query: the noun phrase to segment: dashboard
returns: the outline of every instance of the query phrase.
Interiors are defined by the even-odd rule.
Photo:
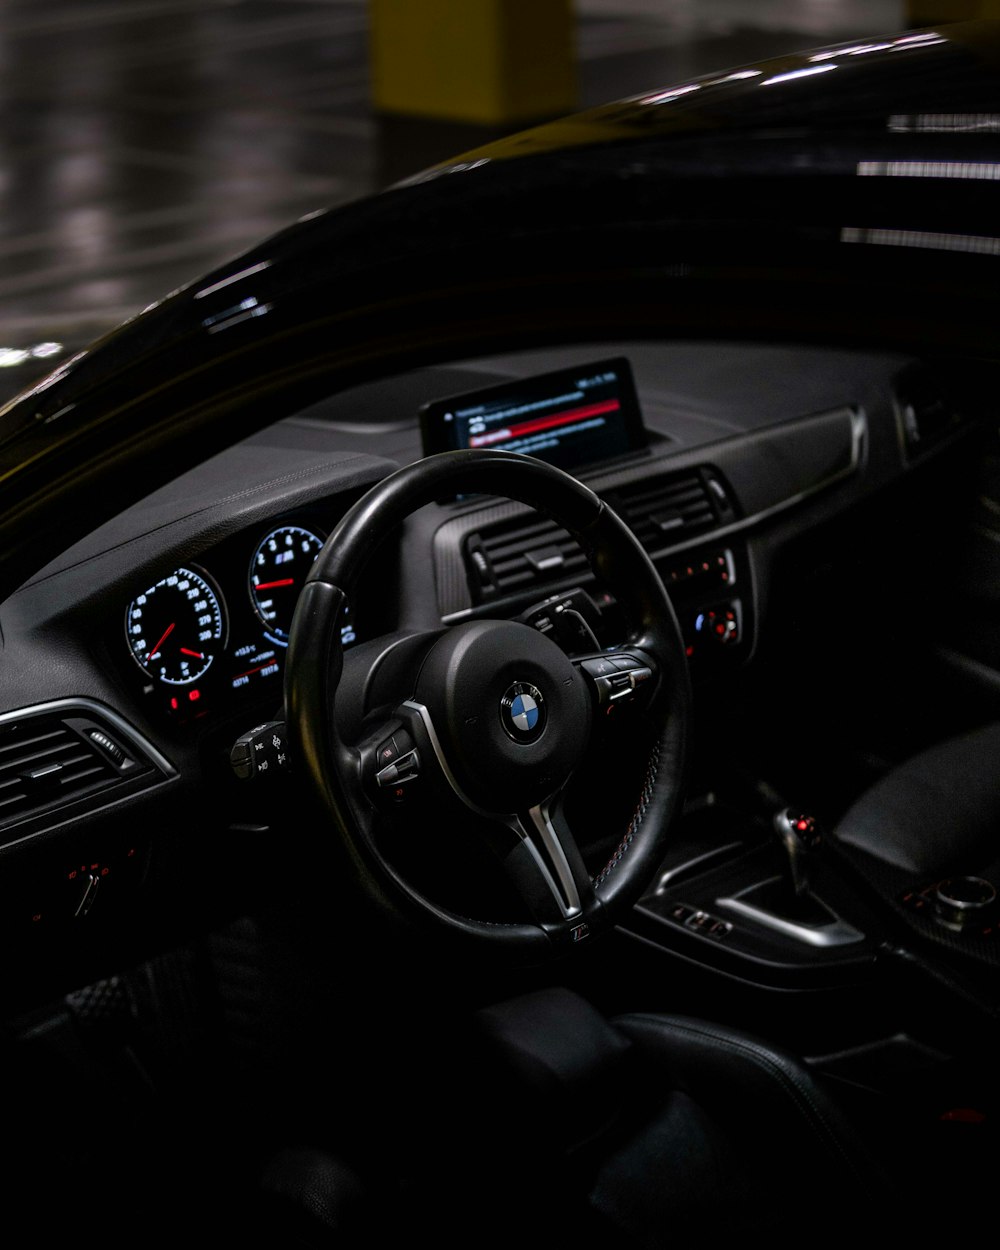
[[[13,865],[6,888],[20,898],[13,930],[47,929],[58,942],[81,913],[102,916],[110,934],[152,881],[168,913],[173,908],[169,869],[181,843],[201,857],[211,830],[263,828],[274,815],[233,777],[230,749],[250,729],[282,719],[282,676],[295,601],[312,562],[344,513],[374,483],[440,445],[447,414],[465,413],[465,436],[509,443],[528,437],[535,453],[552,454],[613,505],[639,537],[668,587],[681,625],[698,703],[712,723],[730,725],[744,675],[767,663],[768,644],[781,634],[782,561],[797,543],[898,486],[963,442],[977,423],[918,363],[897,355],[716,343],[618,343],[554,348],[432,366],[347,391],[277,422],[214,457],[74,543],[2,606],[5,660],[0,685],[0,800],[5,755],[23,782],[24,743],[50,733],[85,758],[82,779],[61,766],[21,786],[7,810],[0,801],[0,856]],[[579,547],[548,518],[515,501],[470,497],[439,500],[419,510],[372,558],[340,629],[346,648],[404,629],[432,630],[485,616],[519,619],[554,635],[568,652],[615,646],[624,624]],[[625,430],[605,430],[599,423],[622,414]]]
[[[296,597],[321,546],[358,491],[352,483],[360,470],[368,482],[426,453],[472,445],[501,446],[550,459],[592,484],[635,529],[673,593],[694,672],[724,671],[748,660],[757,630],[753,563],[746,538],[775,515],[884,467],[886,450],[905,468],[898,441],[898,378],[907,376],[907,363],[898,359],[696,345],[662,348],[629,342],[600,353],[586,346],[432,368],[331,399],[248,440],[85,539],[28,587],[49,597],[62,584],[73,597],[82,571],[108,570],[111,582],[86,597],[102,606],[104,620],[92,646],[116,675],[144,724],[196,737],[200,727],[280,706],[283,664]],[[491,613],[564,623],[581,610],[601,642],[611,646],[616,625],[614,605],[595,583],[583,553],[564,532],[516,502],[470,498],[441,500],[416,516],[373,573],[365,600],[341,625],[344,645],[399,627],[404,617],[423,629]],[[122,546],[129,551],[129,576],[122,576]]]
[[[905,358],[812,349],[630,342],[529,352],[427,368],[343,393],[284,420],[221,453],[74,544],[3,607],[7,650],[26,648],[25,685],[7,668],[8,707],[28,695],[97,694],[152,733],[157,748],[196,739],[201,728],[280,707],[282,669],[295,602],[310,565],[339,519],[366,488],[398,467],[456,442],[455,429],[474,411],[471,439],[540,455],[567,466],[610,502],[636,532],[672,591],[695,674],[740,666],[753,654],[768,589],[768,564],[754,540],[782,525],[793,534],[910,472],[925,455],[963,432],[965,414],[945,404],[934,380]],[[401,627],[433,628],[482,615],[517,616],[582,587],[592,623],[614,632],[614,605],[601,597],[583,553],[566,534],[526,507],[509,500],[443,499],[412,516],[395,544],[373,559],[362,603],[352,606],[341,627],[344,645]],[[39,638],[58,639],[61,658],[76,652],[69,677],[30,660]]]

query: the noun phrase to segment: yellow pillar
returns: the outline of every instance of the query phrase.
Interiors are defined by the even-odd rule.
[[[369,0],[369,29],[373,103],[379,112],[485,125],[527,122],[571,113],[577,106],[573,0]]]

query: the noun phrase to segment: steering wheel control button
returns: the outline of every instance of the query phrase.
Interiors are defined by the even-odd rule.
[[[615,659],[610,656],[587,659],[582,661],[582,667],[590,676],[596,680],[614,675],[620,671]]]
[[[631,701],[636,691],[648,683],[653,675],[653,670],[631,655],[588,658],[579,664],[590,679],[597,696],[598,708],[608,712],[616,705]]]
[[[400,755],[412,750],[414,744],[406,730],[399,729],[380,743],[377,750],[377,764],[380,771],[395,762]]]
[[[420,772],[420,761],[419,752],[415,749],[411,749],[406,754],[398,756],[395,762],[387,765],[379,770],[376,775],[376,783],[381,790],[394,789],[416,779]]]
[[[506,691],[500,701],[501,724],[506,732],[515,742],[526,744],[536,741],[544,731],[547,718],[545,699],[540,690],[530,682],[515,682]]]
[[[238,738],[230,753],[230,763],[237,777],[243,780],[253,779],[286,771],[288,767],[288,748],[285,722],[274,721],[259,725]]]

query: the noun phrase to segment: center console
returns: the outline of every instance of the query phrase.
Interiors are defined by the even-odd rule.
[[[637,906],[630,928],[645,938],[700,964],[750,983],[787,989],[831,986],[871,965],[884,930],[875,913],[861,905],[827,859],[815,821],[809,815],[773,805],[765,795],[748,793],[738,802],[712,793],[690,802],[680,822],[672,848],[650,890]]]

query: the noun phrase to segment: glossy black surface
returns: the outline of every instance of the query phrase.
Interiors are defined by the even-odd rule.
[[[55,341],[57,362],[146,306],[296,217],[373,190],[506,131],[378,115],[370,94],[366,0],[239,0],[132,0],[128,3],[75,4],[65,0],[0,0],[0,393],[4,398],[44,374],[49,356],[33,350]],[[738,0],[664,6],[655,0],[582,0],[577,6],[579,107],[586,107],[722,65],[735,65],[791,49],[893,29],[904,22],[901,3],[842,0],[819,11],[807,0],[747,6]]]
[[[129,437],[144,489],[331,387],[401,367],[418,355],[433,357],[438,336],[459,337],[467,347],[523,343],[553,321],[578,338],[605,331],[759,335],[973,355],[992,351],[996,250],[991,241],[998,183],[980,176],[921,176],[922,167],[988,167],[997,139],[988,122],[997,100],[995,23],[981,23],[851,56],[849,63],[789,57],[753,78],[719,83],[655,102],[612,106],[581,126],[558,159],[510,159],[511,148],[488,149],[449,172],[298,223],[152,308],[4,410],[0,424],[0,464],[6,475],[0,534],[9,553],[2,586],[8,589],[55,552],[51,498],[98,521],[132,499],[107,451]],[[517,275],[547,274],[543,292],[526,306]],[[558,124],[530,141],[529,150],[566,141],[566,126]],[[454,229],[469,214],[477,217],[474,241]],[[14,539],[25,524],[36,528],[30,552]],[[503,279],[484,302],[476,289],[497,275]],[[784,77],[831,65],[826,73]]]

